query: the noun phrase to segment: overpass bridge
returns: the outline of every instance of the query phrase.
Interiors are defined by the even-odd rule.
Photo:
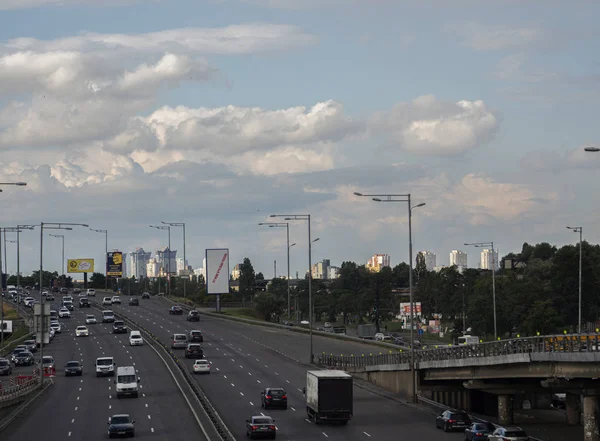
[[[346,355],[323,354],[317,357],[318,363],[327,368],[342,369],[395,393],[416,394],[450,406],[470,411],[486,409],[497,413],[500,424],[505,425],[514,423],[515,399],[532,398],[539,396],[549,397],[552,393],[566,393],[567,424],[579,425],[583,406],[584,441],[600,441],[600,334],[579,334],[540,336],[456,346],[433,347],[414,351],[415,382],[412,375],[410,350],[389,351],[385,353]]]

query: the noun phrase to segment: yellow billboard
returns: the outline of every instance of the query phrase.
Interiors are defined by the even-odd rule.
[[[94,273],[94,259],[68,259],[68,273]]]

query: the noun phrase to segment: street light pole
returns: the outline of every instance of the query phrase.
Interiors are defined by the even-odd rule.
[[[412,389],[412,398],[413,402],[417,402],[417,383],[415,367],[414,338],[414,329],[415,325],[414,320],[415,310],[413,283],[413,258],[412,235],[412,210],[426,205],[425,203],[420,203],[412,207],[411,194],[365,194],[354,191],[354,195],[361,197],[371,197],[373,201],[380,202],[406,202],[408,206],[409,236],[409,278],[410,326],[410,338],[411,340],[410,349]]]
[[[188,270],[186,256],[186,224],[183,222],[179,223],[175,222],[167,222],[161,221],[161,223],[167,225],[171,227],[179,227],[179,226],[183,228],[183,253],[184,269],[185,273],[184,282],[183,289],[184,287],[184,299],[186,296],[186,284],[188,276]],[[169,246],[169,252],[170,250],[170,244]],[[170,229],[169,234],[170,236]],[[169,261],[170,263],[170,258]]]
[[[493,308],[494,334],[494,340],[498,340],[497,333],[497,321],[496,298],[496,293],[495,272],[497,263],[496,262],[494,243],[493,240],[489,242],[467,243],[463,244],[466,246],[483,247],[491,247],[492,259],[492,286]]]
[[[577,227],[573,227],[567,226],[567,228],[579,234],[579,274],[578,289],[579,293],[578,316],[578,333],[581,334],[582,326],[582,226]]]
[[[102,233],[105,234],[105,265],[105,290],[108,290],[108,267],[107,269],[108,261],[108,231],[106,230],[98,229],[94,229],[90,228],[90,230],[98,233]]]

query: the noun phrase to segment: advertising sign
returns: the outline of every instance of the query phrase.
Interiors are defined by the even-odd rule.
[[[107,268],[106,270],[107,276],[118,277],[118,278],[122,277],[123,273],[123,253],[119,251],[107,252]]]
[[[212,295],[229,293],[229,249],[206,249],[206,276],[207,294]]]
[[[411,310],[410,306],[410,302],[405,302],[407,303],[400,303],[400,315],[410,315]],[[422,311],[421,306],[421,302],[413,302],[414,306],[415,309],[413,313],[416,315],[421,315]]]
[[[68,273],[94,273],[94,259],[85,258],[83,259],[68,259],[68,266],[67,264]]]

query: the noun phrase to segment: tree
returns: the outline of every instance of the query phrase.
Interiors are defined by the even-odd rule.
[[[252,298],[255,292],[256,278],[255,274],[254,269],[249,258],[244,258],[243,262],[240,266],[239,291],[242,296],[242,300],[245,304],[246,297]]]

